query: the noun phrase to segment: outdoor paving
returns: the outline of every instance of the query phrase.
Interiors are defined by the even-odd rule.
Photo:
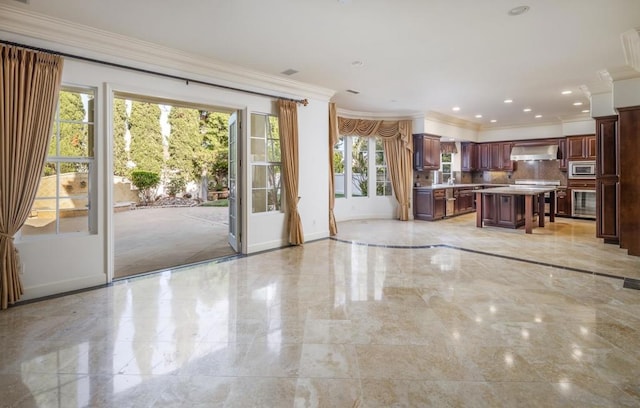
[[[227,242],[228,226],[228,207],[175,207],[171,208],[146,208],[114,213],[114,233],[115,255],[114,278],[118,278],[190,264],[235,254]]]

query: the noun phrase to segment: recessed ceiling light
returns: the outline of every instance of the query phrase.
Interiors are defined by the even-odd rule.
[[[452,110],[458,112],[456,111],[460,111],[460,107],[456,106],[452,108]]]
[[[513,100],[511,99],[506,99],[505,98],[504,103],[508,104],[513,102]]]
[[[497,121],[496,119],[493,119],[489,122],[494,123],[498,122]]]
[[[532,109],[530,108],[525,108],[524,107],[523,112],[531,112]]]
[[[584,104],[581,102],[574,102],[573,105],[576,106],[580,106]]]
[[[570,90],[565,90],[560,93],[563,95],[567,95],[572,94],[572,91]]]
[[[363,62],[359,60],[356,60],[351,63],[351,65],[355,67],[360,67],[364,65],[364,63]]]
[[[478,118],[482,118],[482,115],[480,114],[476,114],[475,117]]]
[[[534,116],[536,117],[534,118],[540,118],[543,116],[539,114]]]
[[[586,110],[582,110],[582,113],[588,113],[591,111],[588,109],[584,109]]]
[[[529,11],[530,7],[528,6],[517,6],[519,7],[515,7],[508,11],[508,15],[512,16],[516,16],[521,15]]]

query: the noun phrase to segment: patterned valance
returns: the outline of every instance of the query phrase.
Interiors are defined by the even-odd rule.
[[[446,153],[444,154],[451,153],[458,153],[457,148],[455,142],[442,142],[441,141],[440,146],[441,153]]]
[[[390,121],[382,121],[359,119],[351,119],[338,117],[338,131],[340,135],[350,135],[364,137],[379,137],[383,139],[389,139],[398,138],[402,141],[405,148],[411,151],[413,150],[411,131],[412,122],[410,120]]]

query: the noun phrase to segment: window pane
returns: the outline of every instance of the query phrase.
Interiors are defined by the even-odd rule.
[[[251,137],[256,138],[265,139],[267,135],[267,116],[259,114],[251,114]]]
[[[368,138],[352,137],[352,196],[368,196]]]
[[[281,160],[281,152],[280,143],[279,139],[269,139],[268,142],[268,148],[267,161],[272,162],[280,162]]]
[[[451,153],[442,153],[441,156],[441,162],[451,162]]]
[[[56,233],[57,220],[56,209],[56,198],[51,199],[37,199],[35,200],[29,215],[24,225],[21,230],[23,237],[35,236]]]
[[[260,139],[252,138],[251,141],[251,158],[253,162],[262,162],[266,161],[266,148],[264,139]]]
[[[451,164],[442,164],[442,172],[447,174],[451,173]]]
[[[267,187],[267,173],[266,166],[262,165],[253,165],[252,168],[253,169],[252,176],[252,188],[262,188],[262,189]]]
[[[87,124],[81,124],[60,122],[59,126],[60,130],[59,141],[59,151],[57,155],[63,157],[88,157],[93,156],[93,148],[92,133],[90,133],[90,128],[94,127]]]
[[[280,184],[281,176],[281,170],[279,165],[271,165],[266,167],[268,170],[268,175],[266,185],[266,187],[271,189],[275,188],[279,188]]]
[[[335,197],[344,197],[345,195],[345,141],[344,137],[340,136],[337,142],[334,146],[333,151],[333,161],[334,179],[334,183]]]
[[[267,212],[266,203],[266,190],[262,189],[252,190],[252,212],[254,213]]]

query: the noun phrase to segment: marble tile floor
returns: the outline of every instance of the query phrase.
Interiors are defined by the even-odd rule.
[[[223,262],[211,262],[121,281],[108,287],[17,306],[0,313],[0,407],[422,407],[471,406],[475,407],[640,406],[640,291],[622,288],[622,280],[584,272],[599,269],[634,275],[639,262],[588,238],[590,223],[566,219],[553,235],[539,229],[526,238],[523,232],[470,228],[463,217],[442,222],[354,221],[339,224],[338,240],[328,239]],[[585,271],[536,264],[527,258],[537,256],[546,262]],[[598,259],[604,253],[610,260]]]

